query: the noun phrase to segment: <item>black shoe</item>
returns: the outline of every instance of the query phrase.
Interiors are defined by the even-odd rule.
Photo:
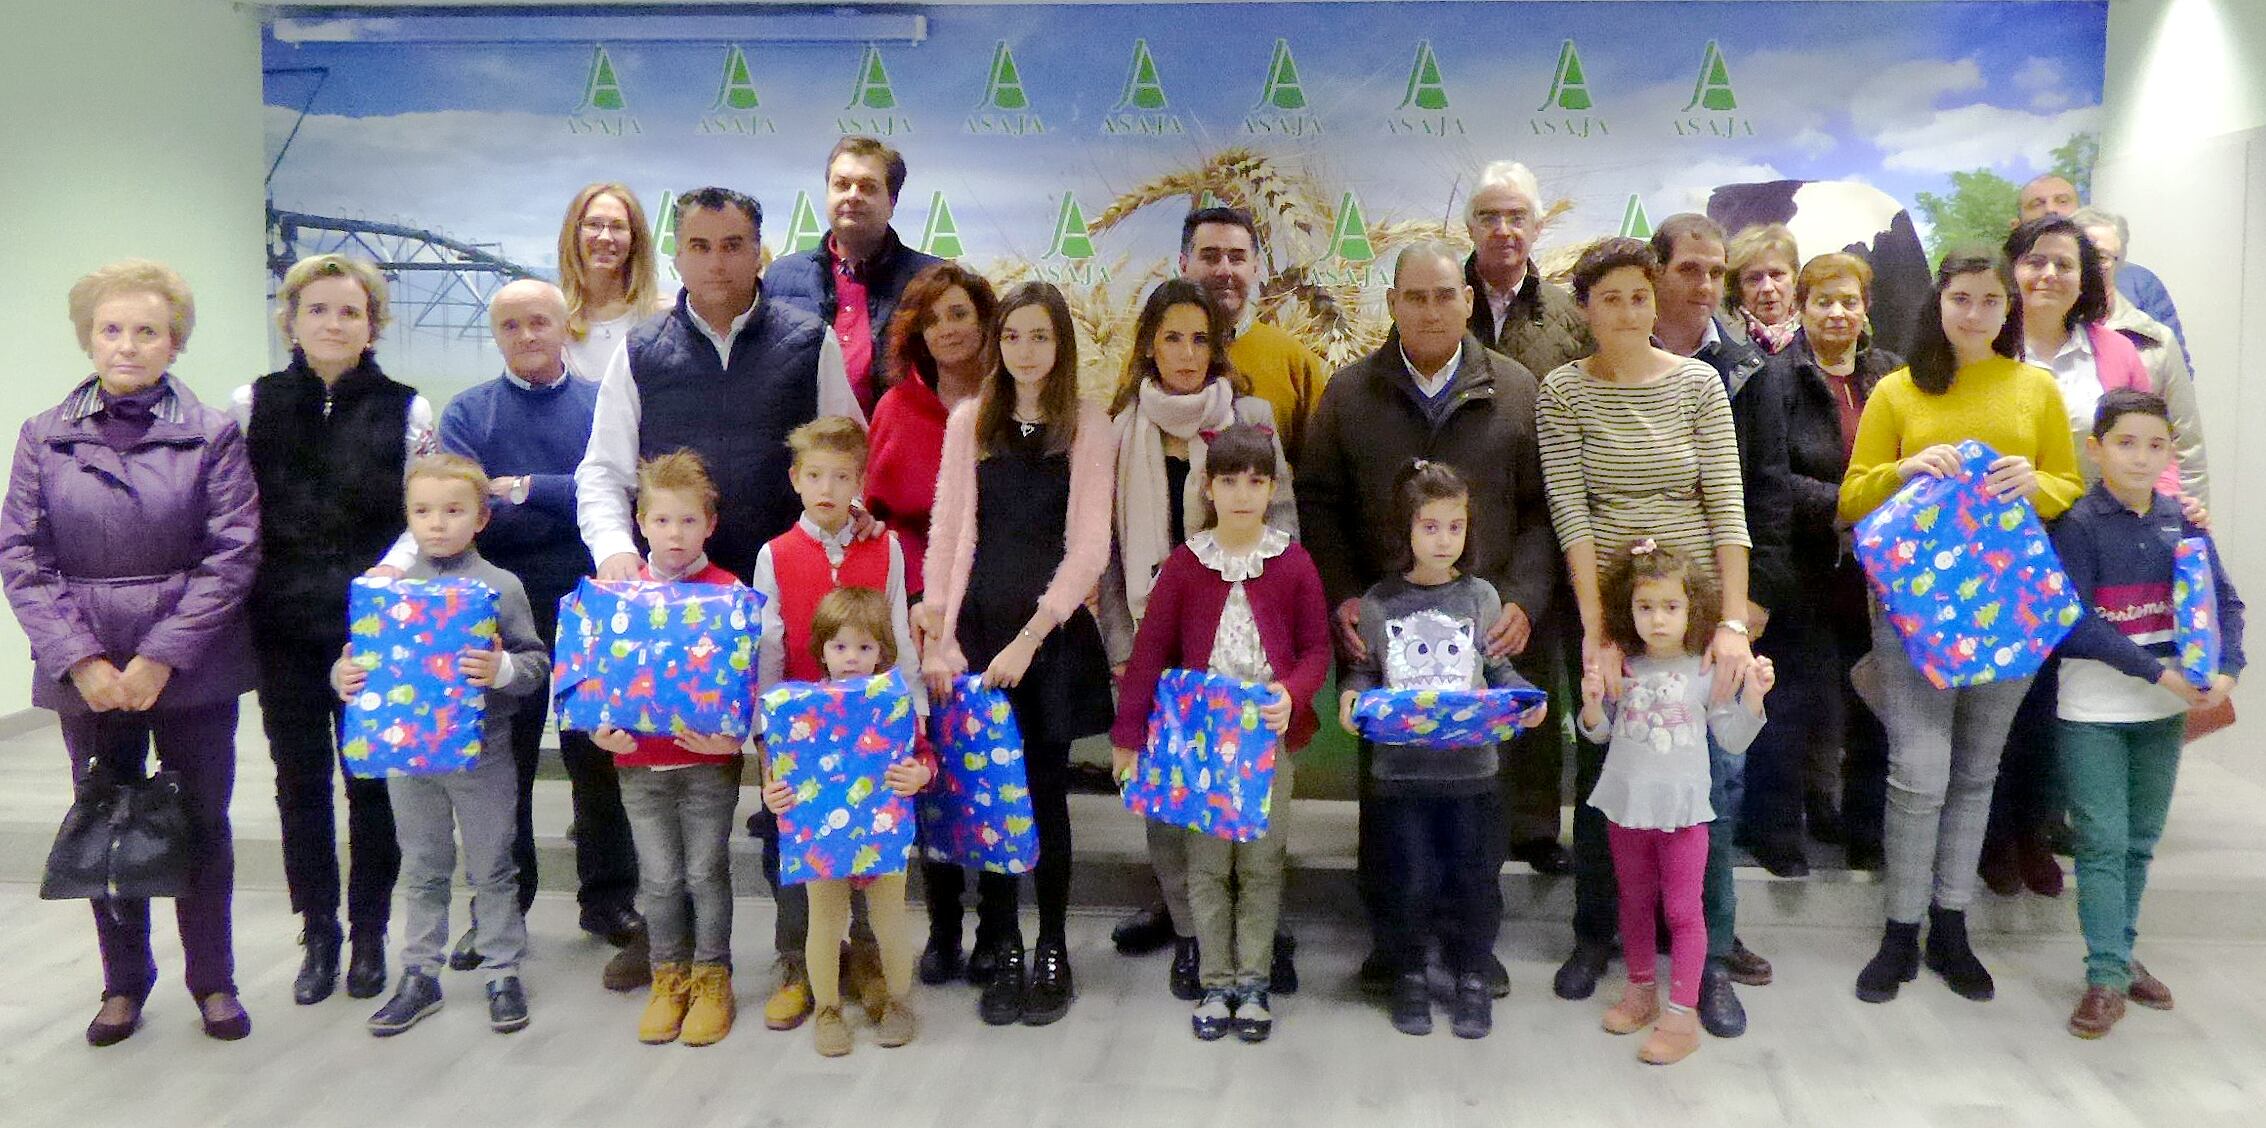
[[[1605,971],[1611,955],[1609,946],[1576,939],[1576,947],[1554,975],[1553,992],[1562,999],[1575,1001],[1587,999],[1595,992],[1598,981]]]
[[[1270,993],[1268,986],[1253,986],[1242,989],[1234,1005],[1234,1030],[1239,1040],[1253,1044],[1265,1041],[1271,1036],[1272,1022]]]
[[[986,1025],[1001,1026],[1017,1023],[1023,1019],[1027,990],[1023,953],[1019,938],[997,948],[990,975],[979,998],[978,1006],[979,1016]]]
[[[1884,1003],[1897,997],[1902,983],[1909,982],[1917,977],[1919,962],[1919,924],[1890,921],[1886,924],[1880,948],[1860,972],[1856,982],[1856,995],[1860,1000],[1870,1003]]]
[[[335,988],[339,967],[339,956],[343,938],[336,924],[320,925],[310,922],[303,931],[300,939],[305,949],[302,966],[294,982],[294,1001],[299,1005],[313,1005],[329,997]]]
[[[1222,986],[1202,990],[1199,1004],[1191,1017],[1192,1033],[1199,1041],[1217,1041],[1236,1027],[1236,999],[1233,992]]]
[[[1384,996],[1392,993],[1399,977],[1397,970],[1382,950],[1373,949],[1360,966],[1357,977],[1360,990],[1365,994],[1376,996]]]
[[[1424,972],[1412,972],[1396,977],[1391,990],[1390,1018],[1393,1027],[1401,1033],[1416,1036],[1430,1035],[1433,1027],[1430,992],[1427,978]]]
[[[582,930],[600,938],[615,948],[627,947],[635,933],[645,927],[642,918],[633,910],[626,906],[615,904],[583,906],[579,915],[579,923]]]
[[[1299,980],[1295,962],[1296,938],[1286,931],[1278,930],[1275,935],[1270,970],[1270,989],[1272,993],[1287,995],[1297,994],[1299,986]]]
[[[1757,863],[1773,876],[1781,878],[1799,878],[1809,876],[1811,870],[1804,851],[1799,844],[1759,844],[1750,851]]]
[[[1995,984],[1992,977],[1972,951],[1967,933],[1964,912],[1931,906],[1924,964],[1942,977],[1955,993],[1974,1001],[1989,1001],[1995,996]]]
[[[643,989],[651,983],[651,963],[648,931],[641,927],[633,933],[630,944],[617,951],[602,968],[602,984],[608,991],[625,992]]]
[[[1131,956],[1145,955],[1161,950],[1176,938],[1169,911],[1159,902],[1127,915],[1114,927],[1111,936],[1113,945],[1120,954]]]
[[[442,1007],[441,985],[433,978],[414,970],[405,972],[395,993],[368,1021],[368,1028],[375,1037],[387,1037],[399,1034]]]
[[[980,987],[986,986],[992,982],[1006,956],[1012,951],[1020,952],[1020,937],[1004,942],[984,939],[980,934],[964,965],[964,973],[971,984]]]
[[[1847,845],[1845,864],[1849,871],[1878,872],[1885,867],[1884,847],[1878,840],[1872,841],[1852,841]]]
[[[1572,872],[1573,860],[1569,851],[1554,838],[1538,838],[1514,844],[1510,850],[1510,858],[1526,864],[1539,874],[1561,876]]]
[[[251,1019],[238,1000],[225,993],[214,993],[197,999],[203,1031],[207,1036],[220,1041],[233,1041],[245,1039],[251,1032]],[[207,1005],[216,997],[226,998],[233,1006],[233,1012],[218,1019],[211,1017]]]
[[[476,925],[468,926],[452,950],[447,960],[447,965],[450,970],[462,972],[477,969],[482,961],[476,946]]]
[[[517,976],[507,976],[487,985],[488,1010],[491,1029],[499,1033],[511,1033],[525,1028],[530,1020],[524,991]]]
[[[1511,991],[1509,973],[1500,959],[1491,953],[1488,958],[1487,967],[1483,970],[1482,977],[1491,999],[1507,998]]]
[[[1029,986],[1025,996],[1022,1020],[1024,1025],[1039,1026],[1051,1024],[1065,1016],[1075,995],[1074,981],[1064,945],[1060,940],[1041,940],[1034,954]]]
[[[1732,951],[1723,960],[1732,981],[1737,984],[1747,986],[1767,986],[1773,981],[1773,969],[1769,961],[1747,948],[1741,940],[1734,935]]]
[[[963,956],[958,935],[946,937],[932,935],[918,963],[917,974],[923,984],[934,986],[951,982],[961,976],[967,964]]]
[[[1810,838],[1821,843],[1831,845],[1843,844],[1844,831],[1840,810],[1830,795],[1813,792],[1807,796],[1805,813],[1807,832]]]
[[[1204,996],[1205,991],[1200,984],[1200,949],[1198,940],[1193,937],[1178,937],[1175,941],[1175,953],[1169,971],[1168,986],[1173,997],[1185,1001],[1193,1002]]]
[[[1467,973],[1458,977],[1451,1012],[1451,1030],[1456,1037],[1466,1039],[1485,1038],[1492,1030],[1492,991],[1484,974]]]
[[[99,1012],[97,1018],[88,1025],[85,1032],[86,1039],[90,1046],[99,1048],[111,1046],[123,1041],[137,1031],[141,1023],[142,1006],[138,1003],[127,1020],[115,1023],[102,1021]],[[103,1000],[106,1005],[111,996],[106,995]]]
[[[375,997],[383,991],[388,977],[385,953],[385,933],[381,930],[364,930],[355,932],[351,940],[349,960],[345,977],[346,991],[350,997],[364,999]]]
[[[1700,1024],[1707,1033],[1719,1038],[1737,1038],[1746,1031],[1747,1019],[1743,1006],[1737,998],[1728,968],[1721,959],[1709,959],[1704,969],[1700,987],[1698,1010]]]

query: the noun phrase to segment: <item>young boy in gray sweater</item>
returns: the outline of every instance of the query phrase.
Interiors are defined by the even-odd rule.
[[[510,851],[516,823],[517,780],[510,739],[511,716],[518,707],[540,707],[551,664],[519,579],[482,559],[472,542],[488,518],[489,481],[477,463],[454,454],[419,458],[407,471],[405,489],[408,529],[419,551],[402,578],[477,580],[497,591],[499,636],[490,650],[468,649],[457,659],[456,670],[467,683],[486,690],[481,752],[470,768],[438,775],[390,776],[386,782],[402,858],[401,884],[406,900],[405,970],[396,993],[367,1023],[374,1036],[397,1035],[442,1006],[438,973],[447,962],[448,908],[457,837],[461,837],[473,897],[475,944],[487,985],[491,1028],[508,1034],[528,1025],[527,1002],[516,972],[527,948],[524,918],[517,904],[516,868]],[[332,669],[332,685],[350,704],[365,687],[369,671],[354,660],[351,643]]]

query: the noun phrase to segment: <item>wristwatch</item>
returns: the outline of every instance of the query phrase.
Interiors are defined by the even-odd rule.
[[[1736,619],[1724,619],[1719,622],[1718,628],[1730,631],[1743,637],[1747,637],[1751,634],[1748,625],[1744,620]]]
[[[515,505],[524,504],[530,492],[531,480],[530,476],[523,475],[515,478],[509,492],[509,500]]]

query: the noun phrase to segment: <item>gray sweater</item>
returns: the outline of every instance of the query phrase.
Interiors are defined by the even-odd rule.
[[[1526,685],[1507,659],[1486,659],[1483,649],[1485,634],[1501,615],[1502,604],[1492,584],[1467,574],[1445,584],[1420,587],[1395,574],[1373,585],[1360,601],[1360,627],[1368,658],[1350,665],[1340,678],[1341,691],[1362,692],[1373,688],[1459,690]],[[1376,744],[1369,763],[1377,794],[1402,797],[1442,797],[1481,794],[1494,790],[1499,757],[1494,745],[1447,749],[1410,745]]]
[[[482,581],[498,592],[498,620],[505,656],[497,683],[486,692],[482,740],[483,756],[499,750],[509,755],[511,721],[521,699],[538,694],[548,684],[552,655],[538,634],[523,586],[516,576],[486,561],[474,548],[456,556],[441,559],[420,554],[404,571],[405,578],[420,579],[450,578]]]

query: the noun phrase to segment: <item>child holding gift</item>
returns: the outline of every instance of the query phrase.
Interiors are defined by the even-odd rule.
[[[831,1057],[851,1053],[851,1033],[842,1012],[840,938],[849,922],[852,889],[864,890],[888,996],[875,1025],[876,1043],[887,1048],[908,1044],[917,1034],[917,1020],[907,1001],[917,952],[905,913],[905,872],[901,870],[869,879],[843,878],[813,881],[792,887],[807,891],[808,918],[803,955],[815,999],[814,1040],[819,1054]],[[831,681],[868,678],[899,663],[901,639],[908,634],[902,587],[893,599],[874,588],[843,585],[819,599],[807,628],[807,650]],[[934,777],[936,765],[918,737],[909,755],[886,768],[882,783],[901,797],[915,795]],[[762,795],[766,808],[776,817],[796,806],[794,788],[767,773]]]
[[[1699,1047],[1697,1008],[1708,940],[1702,901],[1712,811],[1709,737],[1729,755],[1742,755],[1763,726],[1763,699],[1776,679],[1770,658],[1756,657],[1741,671],[1738,699],[1710,707],[1711,676],[1703,668],[1703,657],[1722,609],[1712,579],[1680,554],[1647,538],[1638,540],[1605,571],[1601,593],[1607,637],[1628,656],[1618,695],[1609,701],[1602,672],[1589,668],[1583,677],[1580,728],[1585,739],[1610,743],[1605,764],[1587,802],[1605,815],[1620,901],[1618,915],[1629,978],[1623,997],[1603,1018],[1606,1031],[1626,1035],[1658,1022],[1639,1054],[1645,1062],[1670,1065]],[[1662,1016],[1656,989],[1656,914],[1665,915],[1671,934],[1670,1003]]]
[[[652,966],[650,997],[639,1024],[639,1040],[647,1044],[711,1045],[729,1034],[735,1016],[730,961],[732,902],[728,848],[739,791],[743,738],[723,735],[636,735],[608,725],[591,733],[593,742],[615,756],[639,867],[638,910],[646,919]],[[697,453],[679,450],[639,465],[635,519],[650,551],[638,578],[649,581],[739,585],[737,577],[709,560],[704,549],[717,524],[718,490]]]
[[[2241,642],[2245,609],[2213,548],[2210,559],[2221,647],[2220,668],[2201,689],[2175,661],[2174,547],[2183,539],[2210,535],[2183,516],[2181,500],[2155,487],[2174,451],[2167,406],[2161,396],[2119,389],[2103,395],[2086,449],[2102,480],[2075,503],[2053,532],[2056,548],[2077,595],[2090,611],[2063,642],[2058,704],[2058,757],[2075,830],[2079,920],[2087,946],[2087,989],[2067,1025],[2078,1038],[2101,1038],[2124,1015],[2126,998],[2157,1010],[2172,1008],[2172,993],[2132,957],[2147,869],[2168,814],[2189,709],[2218,705],[2229,694],[2244,664]]]
[[[1369,827],[1378,837],[1380,944],[1395,973],[1390,1015],[1395,1029],[1414,1035],[1430,1034],[1432,1019],[1426,971],[1426,942],[1437,931],[1444,962],[1456,981],[1451,1027],[1458,1037],[1480,1038],[1492,1031],[1492,997],[1485,979],[1503,912],[1498,877],[1507,843],[1494,744],[1440,749],[1419,744],[1375,744],[1370,761]],[[1377,687],[1456,690],[1527,685],[1507,659],[1484,659],[1480,641],[1502,611],[1498,594],[1489,582],[1463,572],[1469,531],[1470,495],[1464,479],[1446,463],[1418,459],[1403,473],[1395,491],[1396,513],[1410,540],[1403,570],[1373,586],[1362,598],[1358,620],[1367,654],[1341,676],[1340,723],[1353,731],[1352,710],[1360,692]],[[1541,724],[1548,707],[1539,703],[1519,718],[1524,728]]]
[[[804,507],[796,525],[761,548],[750,583],[765,598],[758,664],[759,695],[783,681],[820,681],[825,672],[812,631],[814,611],[825,596],[844,587],[872,588],[886,593],[895,664],[911,686],[919,684],[919,670],[909,625],[905,557],[894,533],[860,539],[851,518],[851,503],[862,495],[868,448],[864,429],[852,418],[828,415],[793,430],[787,440],[793,458],[789,478]],[[775,937],[780,984],[764,1009],[765,1025],[774,1030],[793,1029],[811,1012],[813,995],[803,958],[811,913],[804,885],[781,885],[777,823],[764,817],[755,821],[763,842],[763,867],[777,904]],[[889,998],[869,923],[855,918],[846,962],[851,994],[858,998],[872,1021],[881,1022]],[[916,698],[916,710],[926,714],[926,698]]]
[[[1118,776],[1129,774],[1144,740],[1158,677],[1167,667],[1188,667],[1267,686],[1276,695],[1261,719],[1284,738],[1275,764],[1267,834],[1240,844],[1192,830],[1181,830],[1188,860],[1189,896],[1198,942],[1202,995],[1192,1018],[1194,1036],[1209,1041],[1232,1031],[1245,1042],[1263,1041],[1271,1034],[1270,973],[1282,888],[1293,758],[1318,728],[1311,703],[1329,669],[1331,653],[1327,605],[1313,561],[1288,533],[1265,522],[1276,486],[1277,456],[1272,428],[1242,423],[1209,436],[1201,493],[1214,515],[1213,525],[1173,551],[1156,576],[1123,683],[1112,738]]]
[[[487,690],[481,753],[468,769],[437,775],[395,775],[385,779],[403,865],[402,883],[407,911],[403,974],[395,993],[367,1023],[373,1036],[398,1035],[443,1005],[438,974],[447,963],[449,891],[460,837],[473,894],[475,945],[486,980],[491,1027],[505,1033],[523,1029],[530,1019],[517,971],[526,949],[525,923],[517,902],[516,866],[510,850],[516,826],[517,777],[510,744],[511,716],[519,701],[545,687],[551,655],[538,634],[523,588],[517,577],[483,560],[472,542],[488,519],[489,481],[476,463],[457,455],[422,456],[405,475],[405,510],[418,555],[403,575],[410,579],[456,578],[481,581],[498,592],[499,635],[488,650],[466,650],[454,667],[468,684]],[[352,701],[367,686],[368,670],[356,661],[351,642],[331,670],[332,686],[343,701]]]

